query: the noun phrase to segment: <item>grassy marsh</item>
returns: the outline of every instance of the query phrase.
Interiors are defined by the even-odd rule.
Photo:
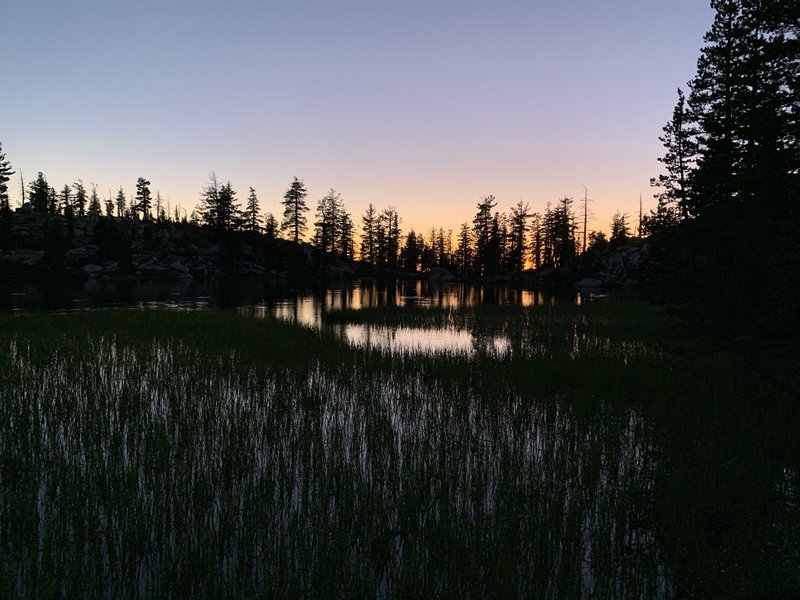
[[[334,335],[224,312],[92,311],[52,314],[0,315],[0,596],[13,597],[125,596],[330,597],[772,597],[800,590],[800,496],[797,478],[800,448],[794,432],[799,412],[743,366],[738,355],[721,351],[687,352],[689,336],[652,306],[607,304],[582,307],[489,307],[470,311],[374,310],[328,315],[328,321],[462,327],[478,335],[507,334],[514,351],[503,358],[383,353],[352,348]]]

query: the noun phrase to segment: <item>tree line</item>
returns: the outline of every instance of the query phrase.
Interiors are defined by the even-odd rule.
[[[243,206],[230,181],[221,182],[214,172],[201,190],[199,203],[190,214],[176,205],[173,211],[157,191],[153,196],[150,181],[143,177],[137,179],[134,196],[129,198],[123,188],[101,199],[95,185],[88,187],[80,180],[57,191],[41,172],[28,186],[26,200],[35,212],[68,217],[102,217],[148,222],[173,222],[192,223],[223,239],[241,233],[258,236],[270,242],[280,238],[299,244],[310,237],[310,244],[324,254],[335,254],[350,260],[357,259],[380,270],[415,272],[426,272],[438,267],[468,276],[492,276],[504,273],[518,273],[527,268],[564,267],[572,265],[581,252],[624,242],[631,234],[625,215],[615,215],[609,240],[603,232],[588,232],[589,245],[581,248],[577,236],[578,226],[572,198],[565,197],[540,212],[532,211],[529,205],[520,201],[507,213],[496,210],[498,200],[492,195],[481,197],[471,222],[462,223],[457,232],[434,227],[424,234],[411,230],[403,233],[400,213],[392,206],[380,209],[370,203],[357,225],[339,193],[332,188],[319,199],[311,224],[309,218],[308,192],[303,180],[293,177],[282,199],[283,213],[280,220],[270,212],[262,214],[256,189],[250,187]],[[7,184],[13,172],[2,154],[0,204],[9,214]]]

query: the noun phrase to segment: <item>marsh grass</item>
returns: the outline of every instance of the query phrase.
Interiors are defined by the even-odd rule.
[[[750,597],[787,594],[800,588],[799,561],[797,409],[779,401],[767,382],[755,380],[732,353],[683,353],[692,337],[651,306],[607,304],[587,307],[489,308],[472,311],[365,311],[329,316],[330,320],[461,327],[481,335],[507,334],[513,350],[504,358],[382,353],[351,348],[334,334],[222,312],[94,311],[48,314],[0,315],[0,597],[550,597]]]

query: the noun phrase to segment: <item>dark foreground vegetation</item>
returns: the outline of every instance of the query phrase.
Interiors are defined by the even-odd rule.
[[[350,348],[337,338],[282,323],[213,312],[94,311],[59,314],[0,315],[0,594],[4,597],[114,596],[139,597],[410,597],[788,597],[800,590],[800,517],[798,407],[735,352],[713,340],[697,340],[654,307],[635,304],[594,304],[581,307],[485,307],[475,311],[413,313],[411,320],[420,325],[450,325],[509,335],[512,351],[503,358],[383,354]],[[362,318],[391,322],[391,311],[365,312]]]
[[[663,305],[625,304],[416,312],[391,309],[325,316],[331,329],[321,333],[229,314],[120,311],[0,315],[0,596],[5,597],[369,597],[550,597],[781,598],[800,594],[800,518],[797,339],[800,309],[800,168],[798,2],[714,0],[715,17],[687,96],[680,91],[673,117],[663,131],[665,173],[655,180],[659,207],[640,221],[648,249],[641,273],[644,291]],[[29,187],[29,200],[14,213],[8,203],[8,183],[13,172],[0,149],[0,251],[4,268],[62,273],[76,267],[88,277],[123,272],[207,277],[218,271],[261,274],[327,268],[354,255],[353,224],[335,190],[319,200],[313,246],[300,244],[307,229],[304,184],[295,177],[284,197],[284,219],[259,221],[254,189],[240,212],[231,185],[210,180],[194,218],[153,207],[148,181],[140,177],[134,203],[122,193],[104,200],[78,182],[57,192],[41,176]],[[369,209],[362,219],[361,261],[379,271],[447,269],[474,278],[518,273],[527,262],[552,271],[580,269],[581,259],[629,237],[624,215],[616,216],[611,241],[579,231],[570,198],[533,216],[522,202],[504,216],[487,195],[453,244],[441,229],[402,240],[397,211]],[[350,348],[332,332],[353,321],[466,329],[476,341],[473,355],[394,354]],[[504,335],[510,351],[493,356],[479,340]],[[35,232],[40,247],[20,248]]]

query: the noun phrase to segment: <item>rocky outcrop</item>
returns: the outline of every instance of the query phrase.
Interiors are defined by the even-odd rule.
[[[604,286],[617,287],[625,287],[638,284],[638,272],[648,252],[648,245],[644,244],[626,246],[618,249],[601,261],[601,269],[592,277],[600,280]]]
[[[281,264],[283,252],[275,242],[268,252],[260,241],[244,234],[232,234],[221,242],[207,231],[193,224],[166,222],[144,222],[127,219],[103,217],[98,215],[68,218],[62,215],[39,214],[26,204],[13,213],[10,236],[0,239],[0,272],[31,276],[54,272],[93,279],[124,275],[134,277],[179,279],[208,278],[227,273],[239,276],[278,277],[284,275],[275,267]],[[341,261],[335,264],[338,273],[354,272],[353,265]]]

